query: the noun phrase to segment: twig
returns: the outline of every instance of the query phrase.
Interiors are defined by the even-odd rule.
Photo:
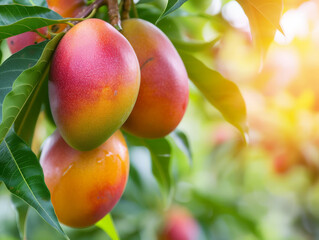
[[[129,15],[130,10],[131,6],[131,0],[123,0],[123,5],[122,16],[122,20],[129,19],[130,16]]]
[[[118,4],[117,0],[105,0],[107,1],[108,11],[109,16],[111,25],[112,25],[118,30],[122,30],[120,16],[119,11]]]
[[[41,33],[36,29],[32,31],[36,33],[39,35],[39,36],[43,38],[48,40],[49,38],[45,35]]]
[[[90,5],[86,7],[74,17],[77,18],[83,18],[87,17],[91,14],[94,9],[97,9],[103,5],[107,3],[107,0],[96,0],[95,2]]]
[[[120,20],[119,11],[117,0],[96,0],[94,3],[86,7],[79,13],[74,17],[76,18],[71,18],[72,22],[70,23],[74,25],[76,24],[80,21],[84,20],[84,19],[89,17],[90,18],[94,16],[98,8],[106,4],[108,7],[108,12],[110,20],[110,22],[117,30],[121,30],[121,24]],[[70,26],[69,26],[63,31],[67,32],[70,28]]]
[[[97,9],[106,3],[105,0],[96,0],[95,2],[90,5],[86,7],[73,18],[72,17],[73,21],[72,20],[71,24],[75,25],[76,24],[84,18],[89,17],[93,17],[96,12]],[[70,23],[69,25],[69,26],[64,29],[64,32],[67,32],[71,27]],[[66,24],[68,24],[67,22]]]

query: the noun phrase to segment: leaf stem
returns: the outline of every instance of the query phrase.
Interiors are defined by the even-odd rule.
[[[85,19],[88,19],[94,17],[95,13],[96,15],[97,10],[95,7],[92,11]]]
[[[59,33],[54,32],[51,30],[49,29],[51,28],[48,28],[48,32],[50,36],[55,36],[59,34]]]
[[[68,18],[67,21],[71,21],[72,26],[63,20],[61,22],[65,23],[69,25],[69,27],[65,28],[64,32],[66,32],[72,27],[80,21],[82,21],[88,18],[90,18],[94,16],[98,8],[102,6],[107,3],[107,0],[96,0],[95,2],[90,5],[86,7],[79,13],[74,17],[76,18]]]
[[[71,27],[74,27],[76,25],[71,22],[64,22]]]
[[[41,33],[36,29],[32,31],[36,33],[39,35],[39,36],[45,39],[49,40],[49,38],[45,35]]]

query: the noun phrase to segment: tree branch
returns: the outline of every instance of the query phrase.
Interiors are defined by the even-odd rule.
[[[122,16],[122,20],[129,19],[130,16],[129,15],[130,10],[131,6],[131,0],[123,0],[123,5]]]
[[[80,12],[77,14],[75,18],[84,18],[89,16],[94,9],[97,9],[103,5],[107,3],[108,0],[96,0],[94,3],[86,7]]]
[[[122,30],[120,16],[119,11],[118,4],[117,0],[106,0],[108,8],[108,12],[110,20],[111,25],[112,25],[118,30]]]
[[[83,9],[83,10],[76,15],[75,18],[80,18],[78,19],[89,17],[87,16],[93,15],[92,12],[100,7],[104,5],[107,5],[108,7],[108,12],[110,20],[111,25],[112,25],[118,30],[122,30],[121,25],[119,10],[117,0],[96,0],[95,2],[88,6],[84,8]],[[79,22],[77,21],[70,22],[75,25],[76,24]],[[65,32],[67,31],[71,28],[69,27],[68,27],[64,30]]]

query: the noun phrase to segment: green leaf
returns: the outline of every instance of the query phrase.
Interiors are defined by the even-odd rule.
[[[192,153],[190,145],[187,137],[185,133],[179,130],[175,130],[174,132],[170,134],[171,139],[172,138],[176,145],[184,154],[188,159],[189,160],[189,164],[192,165],[193,160],[192,157]]]
[[[0,0],[0,5],[14,4],[15,3],[23,5],[36,6],[48,7],[46,0]]]
[[[50,198],[50,193],[45,184],[43,172],[39,162],[36,156],[26,144],[11,130],[7,136],[0,145],[0,181],[3,181],[10,192],[22,199],[35,209],[48,223],[67,238],[60,225],[54,211]]]
[[[37,6],[48,7],[46,0],[13,0],[13,2],[19,4],[24,5]]]
[[[199,60],[190,54],[179,49],[179,53],[185,65],[189,77],[196,87],[200,90],[210,103],[218,109],[227,121],[233,125],[243,134],[245,141],[248,141],[247,113],[245,103],[240,91],[236,84],[226,79],[219,73],[211,69]]]
[[[0,65],[2,61],[2,48],[1,50],[2,41],[0,39]]]
[[[124,134],[126,139],[129,146],[142,146],[146,147],[149,151],[151,156],[152,166],[152,172],[163,192],[163,193],[167,194],[170,192],[172,184],[171,167],[171,154],[172,150],[169,141],[165,138],[154,139],[150,140],[150,139],[139,138],[125,132]]]
[[[243,8],[249,20],[252,34],[255,44],[257,48],[262,54],[264,56],[270,44],[273,40],[277,29],[282,32],[283,32],[280,25],[280,19],[282,14],[283,8],[283,0],[267,0],[269,1],[261,0],[236,0]]]
[[[2,120],[2,104],[6,95],[12,90],[12,86],[14,82],[22,72],[32,67],[36,64],[42,53],[45,46],[46,46],[47,42],[43,42],[36,45],[32,45],[25,48],[21,51],[18,52],[9,57],[0,67],[0,105],[1,109],[0,114],[0,120]]]
[[[166,7],[164,11],[160,16],[156,22],[156,24],[165,17],[169,15],[169,14],[173,12],[182,6],[187,0],[168,0],[167,6]]]
[[[160,186],[161,186],[163,191],[168,194],[170,192],[172,183],[171,170],[171,147],[168,140],[164,138],[161,138],[152,140],[146,139],[144,139],[144,143],[150,152],[152,161],[152,172]]]
[[[41,81],[41,85],[39,85],[29,98],[22,110],[18,116],[14,124],[14,129],[18,136],[24,140],[28,146],[31,146],[35,128],[41,109],[42,105],[48,97],[47,98],[48,91],[47,93],[48,85],[48,75],[46,75],[44,81]]]
[[[50,25],[61,23],[68,21],[69,20],[64,19],[57,13],[49,9],[44,7],[34,6],[26,6],[15,4],[11,5],[0,5],[0,40],[16,35]]]
[[[11,53],[7,43],[7,41],[2,41],[0,45],[0,50],[2,53],[2,57],[0,61],[0,65],[8,58],[13,54]]]
[[[260,232],[260,229],[256,225],[254,220],[244,215],[238,208],[238,204],[235,199],[235,201],[231,201],[224,199],[220,199],[216,197],[209,192],[205,193],[202,193],[196,190],[192,192],[192,198],[198,205],[203,210],[207,209],[211,209],[215,213],[210,216],[207,215],[203,217],[206,219],[204,221],[208,222],[217,221],[219,217],[223,215],[232,216],[236,220],[238,224],[244,225],[248,229],[246,230],[258,237],[254,239],[262,239]]]
[[[49,63],[56,47],[61,38],[65,34],[61,33],[55,37],[45,46],[46,43],[41,43],[35,46],[30,46],[22,50],[22,56],[26,57],[28,55],[23,55],[24,52],[30,50],[30,48],[34,48],[38,47],[37,51],[42,51],[41,57],[40,57],[35,65],[30,64],[30,65],[27,69],[24,62],[28,59],[22,58],[17,61],[16,54],[9,58],[4,64],[0,66],[0,99],[1,101],[4,94],[11,90],[10,83],[15,80],[15,81],[12,87],[12,91],[8,93],[4,99],[2,107],[2,122],[0,125],[0,144],[16,120],[25,107],[29,109],[25,110],[30,112],[33,106],[27,104],[29,101],[34,102],[40,91],[41,87],[45,83],[46,77],[49,71]],[[13,63],[14,60],[14,64],[9,65],[8,61]],[[33,63],[36,59],[32,59]]]
[[[26,239],[26,221],[27,215],[29,208],[28,204],[27,204],[19,198],[14,195],[12,195],[11,198],[11,200],[16,210],[17,220],[17,224],[20,236],[20,239]]]
[[[156,0],[141,0],[137,3],[140,4],[145,3],[149,3],[154,1]]]
[[[184,4],[183,7],[184,8],[188,11],[194,13],[204,13],[211,5],[213,0],[199,0],[201,1],[195,0],[188,0],[187,3]]]
[[[217,21],[210,18],[199,16],[175,16],[173,17],[164,19],[157,25],[169,38],[176,48],[187,51],[201,51],[205,50],[210,49],[214,46],[219,39],[220,34],[217,25],[221,23],[216,24]]]
[[[139,18],[146,20],[154,24],[156,24],[155,23],[161,14],[162,12],[160,9],[149,4],[138,4],[136,7],[138,12]]]
[[[108,214],[101,220],[97,223],[96,222],[96,226],[100,228],[106,233],[107,233],[112,240],[120,240],[119,236],[116,229],[112,219],[111,214]]]

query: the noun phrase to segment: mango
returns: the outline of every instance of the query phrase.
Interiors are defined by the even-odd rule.
[[[41,36],[34,32],[26,32],[21,34],[7,38],[7,43],[10,50],[12,54],[13,54],[17,52],[28,46],[39,43],[46,40],[43,38]],[[47,28],[46,27],[38,29],[39,32],[44,35],[47,35]]]
[[[159,240],[194,240],[199,239],[199,227],[197,222],[194,218],[189,210],[180,206],[174,206],[169,209],[165,215],[164,219],[164,223],[159,235]]]
[[[85,0],[47,0],[48,7],[52,10],[58,13],[63,17],[65,18],[70,17],[75,17],[83,10],[86,5]]]
[[[163,137],[171,132],[175,129],[182,119],[187,107],[189,95],[189,89],[187,72],[181,59],[173,45],[162,31],[152,24],[144,20],[138,19],[130,19],[123,21],[122,25],[123,29],[122,34],[126,37],[133,47],[139,62],[141,73],[141,85],[137,101],[133,110],[130,116],[123,126],[124,130],[139,137],[150,138],[158,138]]]
[[[133,49],[129,43],[114,27],[102,20],[96,19],[87,19],[77,25],[67,32],[58,45],[53,57],[49,77],[49,99],[53,117],[58,128],[63,138],[69,145],[78,150],[87,151],[97,147],[107,140],[115,131],[121,127],[128,117],[132,110],[137,98],[140,84],[140,73],[138,61]]]
[[[56,132],[47,139],[44,144],[40,160],[44,173],[45,182],[51,194],[51,200],[57,216],[60,222],[68,226],[79,228],[91,226],[108,214],[118,201],[123,193],[127,182],[129,171],[129,158],[127,146],[124,138],[120,131],[115,132],[106,142],[99,147],[91,151],[83,152],[72,149],[63,139],[57,130]]]
[[[82,11],[86,5],[84,0],[67,0],[69,1],[61,0],[47,0],[48,7],[52,10],[58,13],[63,17],[74,17]],[[43,38],[34,32],[26,32],[21,34],[11,37],[7,39],[7,43],[12,54],[17,52],[30,45],[36,44],[41,42],[45,40],[45,38]],[[48,36],[47,27],[44,27],[37,30],[42,34]],[[59,32],[65,28],[66,24],[62,24],[59,28]]]

